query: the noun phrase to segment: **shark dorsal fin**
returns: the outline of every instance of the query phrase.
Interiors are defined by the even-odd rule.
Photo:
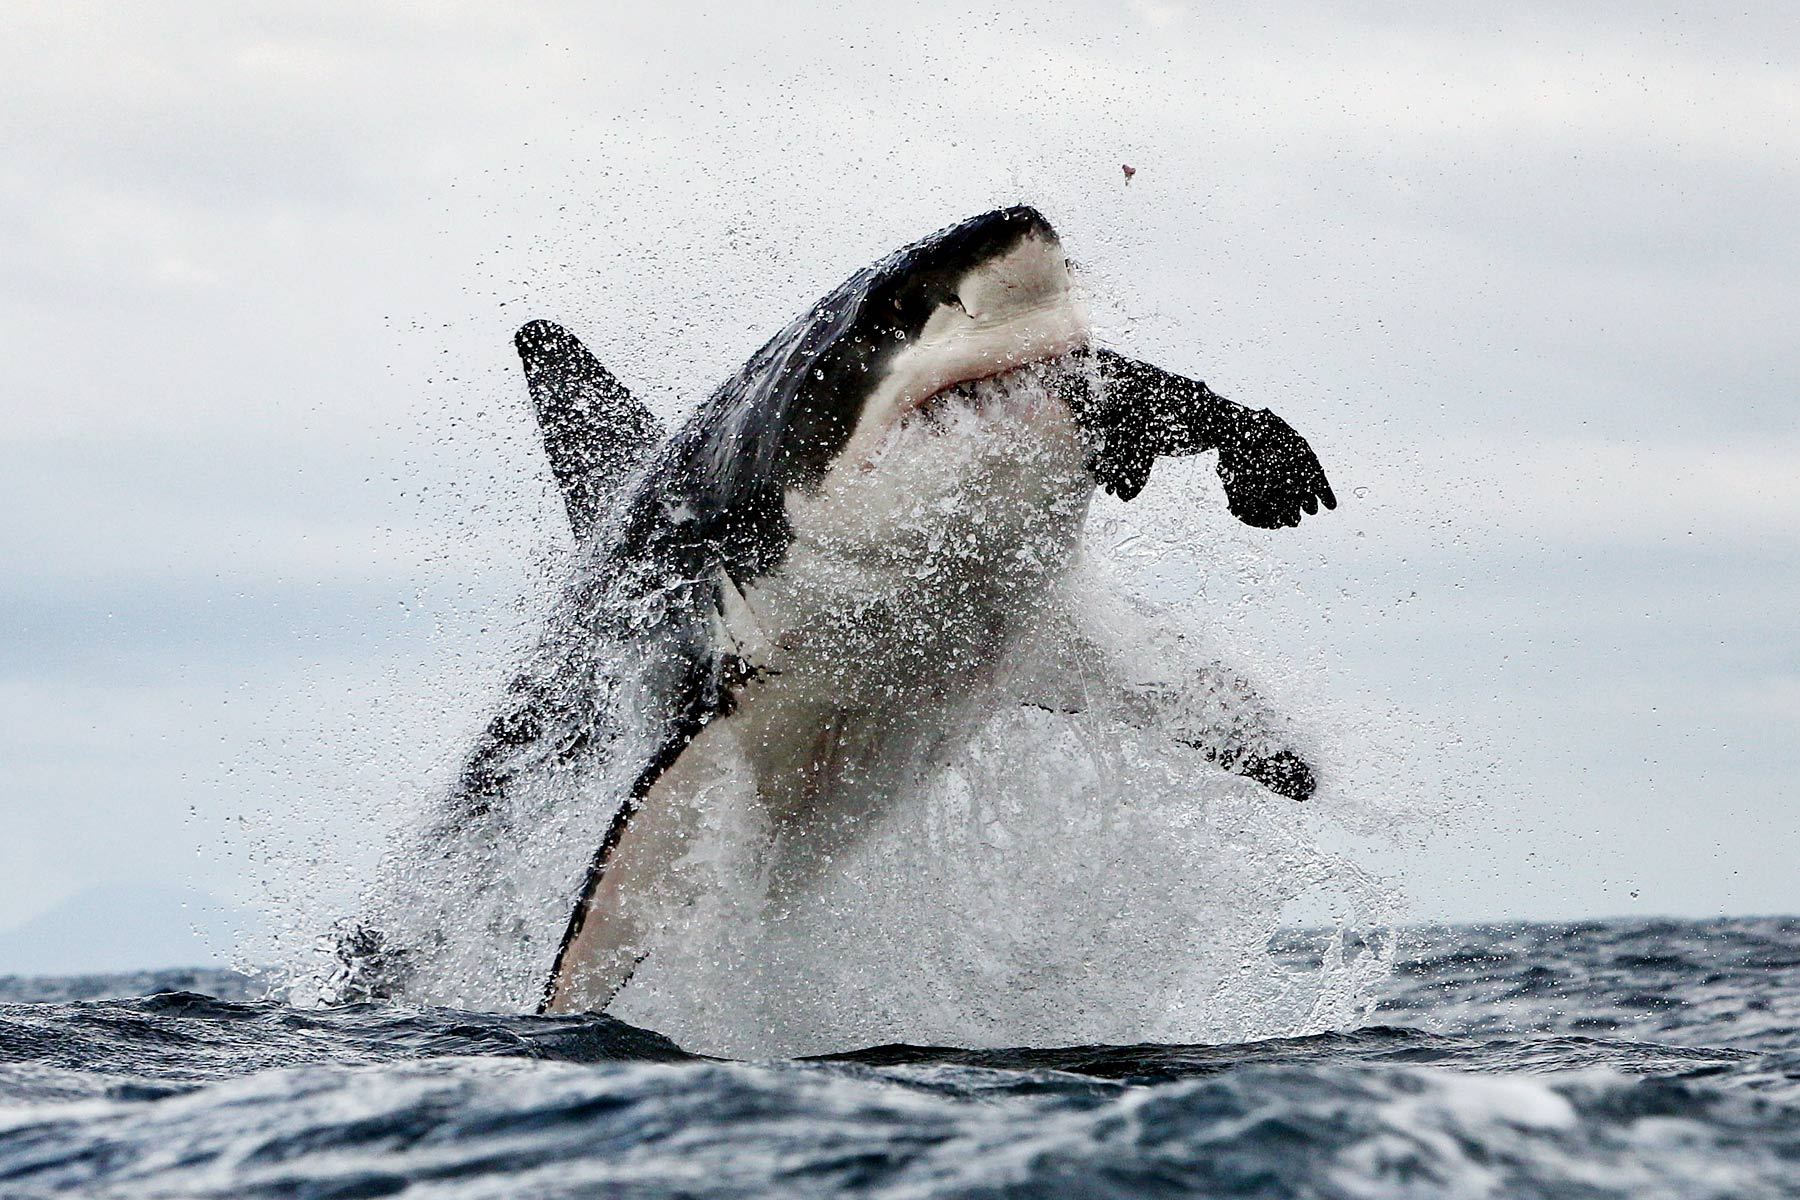
[[[585,539],[621,481],[663,437],[657,418],[616,379],[574,335],[553,322],[538,319],[521,327],[515,338],[552,471],[561,492],[576,540]]]

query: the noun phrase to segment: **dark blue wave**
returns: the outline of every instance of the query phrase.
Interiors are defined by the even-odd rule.
[[[0,1196],[767,1196],[1797,1196],[1800,1185],[1800,921],[1650,922],[1419,931],[1383,1005],[1384,1025],[1231,1046],[1092,1046],[998,1050],[890,1045],[797,1061],[737,1064],[688,1053],[662,1036],[604,1017],[527,1017],[373,1006],[302,1012],[268,999],[221,999],[188,990],[104,999],[67,999],[107,991],[105,981],[0,984],[0,996],[43,1001],[0,1004]]]

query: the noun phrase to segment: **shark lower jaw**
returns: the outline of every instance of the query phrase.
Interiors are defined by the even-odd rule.
[[[1066,378],[1082,366],[1061,356],[1025,364],[943,389],[933,400],[891,426],[881,444],[845,478],[852,489],[873,488],[865,495],[895,513],[915,513],[921,528],[954,519],[950,513],[985,514],[977,523],[1005,542],[1005,530],[1017,527],[1024,541],[1035,514],[1053,507],[1064,497],[1084,498],[1092,487],[1085,468],[1087,445],[1067,396]]]

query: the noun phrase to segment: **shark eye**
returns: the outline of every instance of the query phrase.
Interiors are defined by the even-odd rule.
[[[946,302],[948,306],[952,306],[967,315],[967,310],[959,296],[952,294]]]

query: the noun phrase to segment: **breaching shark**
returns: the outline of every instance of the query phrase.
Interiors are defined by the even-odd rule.
[[[1214,451],[1230,512],[1257,528],[1289,527],[1337,501],[1310,445],[1278,416],[1229,402],[1203,384],[1096,346],[1057,232],[1035,209],[1019,206],[988,212],[937,232],[857,272],[775,335],[672,434],[566,329],[534,320],[515,337],[549,458],[578,546],[578,566],[556,619],[466,760],[441,827],[472,847],[521,820],[513,795],[529,780],[560,772],[608,782],[586,800],[613,813],[582,880],[570,879],[569,920],[544,976],[540,1012],[602,1011],[656,947],[657,904],[679,903],[673,872],[712,781],[746,777],[767,819],[772,889],[804,888],[900,789],[914,785],[1025,642],[1111,645],[1114,631],[1071,624],[1045,604],[1073,560],[1095,487],[1131,501],[1159,458]],[[1226,702],[1196,707],[1127,647],[1114,647],[1118,677],[1099,680],[1072,661],[1043,655],[1023,702],[1064,710],[1100,705],[1194,747],[1222,767],[1299,801],[1313,792],[1314,775],[1240,681],[1223,673],[1201,686]]]

